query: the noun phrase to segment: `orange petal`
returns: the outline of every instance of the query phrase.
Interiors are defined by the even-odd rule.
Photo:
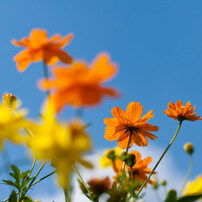
[[[143,112],[143,108],[141,104],[135,101],[130,103],[129,103],[127,107],[126,112],[128,116],[130,121],[134,123],[135,122],[140,119],[140,116],[141,118]]]
[[[91,66],[91,70],[90,71],[91,77],[93,77],[97,79],[97,81],[105,81],[110,80],[113,76],[114,78],[116,71],[117,73],[117,65],[113,63],[110,63],[110,56],[106,53],[101,53],[96,57]]]
[[[48,39],[46,31],[47,30],[35,29],[31,31],[30,36],[30,46],[34,48],[40,47],[42,45],[46,44]]]

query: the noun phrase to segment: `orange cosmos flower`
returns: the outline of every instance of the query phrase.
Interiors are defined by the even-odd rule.
[[[63,106],[68,104],[76,106],[76,107],[89,106],[95,105],[101,102],[102,98],[106,96],[115,97],[119,96],[118,92],[113,89],[114,88],[104,87],[102,84],[114,76],[117,70],[117,65],[110,62],[110,58],[108,54],[104,53],[98,55],[89,68],[85,62],[80,61],[76,61],[71,65],[67,68],[63,67],[56,67],[51,69],[52,73],[54,74],[54,78],[49,80],[42,80],[39,85],[45,90],[50,89],[54,89],[52,96],[53,99],[56,104],[57,111],[59,111]]]
[[[65,63],[72,63],[72,59],[64,50],[60,50],[64,47],[69,44],[73,36],[73,34],[68,35],[63,38],[58,34],[54,35],[53,37],[49,39],[45,30],[37,29],[35,29],[30,32],[30,34],[29,38],[24,38],[20,41],[14,40],[12,40],[12,43],[17,46],[21,46],[25,48],[26,49],[22,51],[14,57],[14,61],[17,63],[17,67],[18,71],[22,72],[28,67],[31,62],[38,62],[42,60],[44,60],[45,63],[49,65],[54,65],[59,60]]]
[[[104,123],[107,125],[105,133],[105,138],[110,141],[117,140],[118,138],[118,146],[123,149],[127,147],[129,140],[131,134],[131,140],[129,145],[129,149],[131,147],[133,143],[134,143],[139,146],[147,146],[148,142],[146,138],[154,139],[158,138],[156,136],[150,133],[150,131],[158,131],[159,127],[146,123],[146,122],[154,116],[153,111],[153,110],[150,111],[145,115],[141,118],[143,112],[143,108],[141,104],[135,101],[130,103],[127,107],[126,112],[118,107],[114,107],[111,112],[114,117],[115,118],[105,118]]]
[[[141,158],[141,154],[137,151],[133,151],[129,153],[136,156],[135,157],[135,164],[132,168],[133,178],[134,181],[139,180],[142,182],[144,182],[147,178],[147,174],[150,174],[151,170],[151,169],[147,167],[152,161],[152,157],[150,157],[150,156],[142,160]],[[112,165],[113,169],[116,173],[116,176],[113,177],[116,178],[121,175],[123,167],[123,163],[125,163],[119,159],[115,161],[114,161]],[[131,168],[127,165],[125,165],[125,171],[126,173],[126,170],[131,178]],[[151,184],[152,184],[152,181],[151,180],[147,181]]]
[[[164,113],[168,116],[175,120],[182,121],[187,120],[192,121],[201,120],[200,116],[195,116],[198,114],[193,112],[196,106],[192,107],[191,103],[189,102],[187,102],[185,106],[182,105],[182,101],[180,100],[178,100],[175,105],[173,102],[170,102],[168,105],[168,109],[162,112]]]

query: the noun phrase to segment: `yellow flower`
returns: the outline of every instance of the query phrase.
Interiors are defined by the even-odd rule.
[[[42,123],[37,124],[33,124],[31,130],[33,133],[33,137],[28,137],[27,142],[28,146],[32,149],[36,159],[46,161],[50,161],[54,166],[56,168],[59,180],[59,184],[64,188],[67,188],[69,184],[69,180],[70,174],[72,170],[72,166],[77,162],[78,162],[85,166],[90,167],[91,164],[82,159],[82,154],[87,151],[89,151],[91,147],[89,138],[83,127],[79,121],[75,121],[71,123],[61,123],[57,121],[56,117],[54,117],[55,113],[53,103],[49,102],[46,108]]]
[[[16,111],[2,103],[0,103],[0,149],[2,149],[3,145],[3,141],[6,139],[8,139],[13,142],[17,144],[22,143],[25,139],[23,135],[22,136],[23,128],[25,128],[29,124],[27,120],[24,118],[26,114],[26,111],[24,110],[20,110],[16,109]]]
[[[183,194],[183,195],[187,196],[186,195],[202,194],[202,174],[200,174],[196,179],[192,181],[187,183],[186,186],[186,187]]]
[[[119,148],[115,148],[113,149],[107,149],[100,159],[99,162],[100,160],[100,167],[103,168],[112,166],[112,161],[114,160],[110,158],[109,154],[111,153],[112,154],[113,152],[113,156],[120,156],[120,155],[122,151],[123,150]]]

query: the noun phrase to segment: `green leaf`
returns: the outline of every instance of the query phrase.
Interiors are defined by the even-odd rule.
[[[177,202],[193,202],[199,199],[200,198],[202,198],[202,194],[198,194],[200,195],[190,195],[182,197],[177,200]]]
[[[177,194],[175,190],[171,189],[170,191],[169,189],[165,202],[176,202],[177,200]]]
[[[8,202],[17,202],[17,195],[15,191],[12,191],[11,196],[10,194]]]
[[[10,180],[1,180],[5,183],[4,184],[8,185],[13,186],[16,188],[18,188],[18,185],[17,185],[13,182]]]

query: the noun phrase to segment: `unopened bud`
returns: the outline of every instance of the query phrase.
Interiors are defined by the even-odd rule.
[[[126,161],[127,160],[129,155],[128,154],[126,151],[123,151],[122,153],[121,151],[120,158],[122,161]]]
[[[17,99],[15,95],[11,94],[3,94],[3,104],[10,108],[15,108],[16,106]]]
[[[154,190],[158,189],[159,186],[158,181],[155,175],[152,177],[152,185],[153,189],[156,189]]]
[[[187,153],[187,154],[191,155],[194,151],[194,147],[193,147],[192,143],[188,142],[189,143],[184,144],[184,149]]]
[[[126,159],[126,164],[131,168],[135,165],[136,161],[136,156],[133,154],[129,154],[128,157],[127,161]]]
[[[113,160],[114,160],[116,156],[115,155],[115,151],[114,150],[110,150],[107,155],[107,158]]]
[[[88,191],[84,185],[80,180],[78,180],[79,184],[79,186],[81,190],[85,195],[86,193],[87,195]]]
[[[161,183],[162,186],[166,186],[167,185],[167,181],[166,180],[162,180]]]

